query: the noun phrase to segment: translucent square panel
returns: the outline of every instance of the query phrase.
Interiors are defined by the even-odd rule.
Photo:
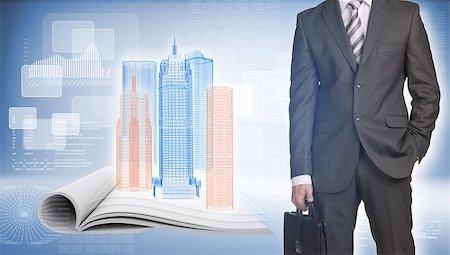
[[[60,65],[34,64],[32,65],[23,65],[21,69],[21,93],[22,97],[60,97],[62,94],[62,69]]]
[[[114,50],[115,45],[114,30],[105,28],[100,29],[82,28],[77,28],[72,30],[72,52],[77,53],[84,52],[93,44],[95,45],[99,53],[99,58],[102,60],[114,60]]]
[[[9,128],[12,129],[27,129],[27,130],[36,128],[37,116],[37,109],[34,107],[10,107],[9,110]]]
[[[92,128],[113,127],[115,124],[115,111],[118,111],[115,106],[114,102],[114,98],[110,96],[76,96],[72,98],[72,113],[78,113],[80,118],[80,128]]]
[[[79,135],[80,131],[80,115],[77,113],[53,113],[52,116],[52,134],[56,136],[60,136]]]
[[[72,42],[72,33],[73,29],[89,28],[92,29],[94,28],[94,22],[90,20],[54,20],[52,23],[52,29],[51,33],[52,43],[52,51],[56,53],[69,53],[73,51]]]
[[[66,145],[66,141],[65,136],[56,136],[52,134],[52,119],[37,119],[37,125],[35,129],[31,130],[23,130],[23,148],[26,150],[49,150],[60,151],[64,150]]]

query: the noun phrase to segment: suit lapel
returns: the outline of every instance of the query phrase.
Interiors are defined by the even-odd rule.
[[[340,10],[340,6],[338,4],[338,0],[327,0],[327,4],[324,9],[322,13],[324,19],[329,31],[338,45],[347,61],[350,65],[352,69],[356,72],[357,68],[356,60],[351,47],[347,32],[345,29],[342,19]]]
[[[374,0],[372,2],[371,13],[369,18],[369,22],[367,32],[367,36],[364,43],[362,55],[360,65],[363,65],[367,59],[373,49],[380,34],[380,33],[385,25],[385,23],[389,16],[390,8],[390,4],[385,0]]]

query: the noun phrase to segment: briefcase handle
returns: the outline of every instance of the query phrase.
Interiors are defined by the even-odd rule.
[[[314,204],[306,201],[305,202],[307,206],[308,212],[308,214],[304,214],[307,216],[311,218],[315,217],[314,208]],[[297,213],[302,214],[304,213],[297,208]]]
[[[302,214],[304,213],[297,208],[297,213],[305,216],[310,218],[314,218],[315,216],[314,207],[313,203],[310,203],[305,200],[306,206],[307,204],[308,214]],[[323,229],[323,237],[325,252],[324,254],[328,254],[327,240],[325,231]],[[300,232],[298,232],[299,235],[297,239],[300,240],[301,240]],[[323,226],[325,226],[325,223],[323,223]],[[299,252],[297,253],[301,253],[303,252]]]

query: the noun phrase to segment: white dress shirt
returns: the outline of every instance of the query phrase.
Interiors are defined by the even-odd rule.
[[[363,0],[361,5],[358,10],[358,14],[361,20],[362,26],[364,33],[365,37],[367,37],[367,31],[370,14],[372,3],[373,0]],[[340,2],[339,3],[341,11],[341,14],[344,26],[347,25],[351,17],[351,11],[352,13],[351,7],[347,4],[352,0],[335,0]],[[306,174],[302,175],[296,176],[292,178],[292,187],[297,185],[306,184],[312,184],[312,180],[310,175]]]
[[[361,18],[362,26],[364,32],[365,37],[367,34],[368,22],[369,20],[372,3],[373,0],[363,0],[361,5],[358,10],[358,13],[360,20]],[[351,17],[351,11],[352,13],[351,7],[347,4],[352,0],[338,0],[341,8],[341,13],[343,22],[345,27],[348,23]]]

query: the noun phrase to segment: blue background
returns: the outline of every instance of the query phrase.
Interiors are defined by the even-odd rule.
[[[49,99],[23,98],[20,92],[20,70],[23,65],[52,55],[44,29],[46,15],[53,13],[79,15],[83,19],[84,15],[94,13],[132,13],[139,19],[138,42],[126,40],[128,34],[116,34],[121,44],[116,43],[116,59],[106,62],[116,76],[111,85],[96,94],[116,96],[120,83],[120,63],[127,55],[127,49],[131,46],[146,49],[165,49],[142,57],[159,62],[169,54],[173,35],[176,34],[179,50],[184,53],[189,49],[201,49],[205,55],[214,59],[215,69],[227,75],[215,75],[215,83],[232,84],[238,91],[244,71],[270,72],[289,71],[289,60],[297,12],[317,5],[320,1],[131,1],[65,1],[1,1],[0,6],[1,13],[0,104],[0,182],[2,186],[20,185],[35,186],[44,186],[51,191],[104,165],[115,163],[109,152],[114,149],[114,141],[110,139],[98,142],[87,154],[93,161],[89,168],[70,171],[15,171],[11,165],[11,131],[8,127],[8,108],[14,106],[33,106],[38,108],[38,118],[50,118],[56,107],[59,112],[70,112],[70,100],[72,96],[94,94],[90,89],[64,88],[62,97]],[[291,210],[290,195],[287,107],[280,122],[238,113],[240,109],[235,109],[235,139],[241,139],[235,149],[236,164],[246,167],[236,167],[236,185],[266,211],[267,226],[272,230],[273,235],[231,235],[189,232],[163,229],[152,229],[139,234],[93,235],[60,235],[45,244],[0,244],[0,254],[52,254],[59,253],[82,254],[122,253],[151,254],[282,254],[282,212]],[[415,170],[413,178],[415,213],[414,223],[417,228],[415,234],[418,254],[450,254],[449,241],[449,168],[450,136],[447,124],[448,116],[447,112],[449,60],[449,0],[420,1],[422,15],[428,31],[437,67],[442,94],[442,111],[429,154]],[[356,242],[357,254],[376,254],[365,220],[361,218]],[[103,26],[113,26],[127,21],[102,19]],[[254,130],[262,134],[264,140],[246,136]],[[24,36],[29,40],[28,55],[24,60]],[[250,157],[258,144],[262,145],[257,158]],[[289,84],[279,89],[286,98]],[[45,157],[50,152],[38,152],[35,157]],[[105,133],[114,137],[114,129],[105,129]],[[222,54],[219,49],[227,49]],[[227,52],[233,52],[229,58]],[[274,145],[278,150],[272,150]]]

